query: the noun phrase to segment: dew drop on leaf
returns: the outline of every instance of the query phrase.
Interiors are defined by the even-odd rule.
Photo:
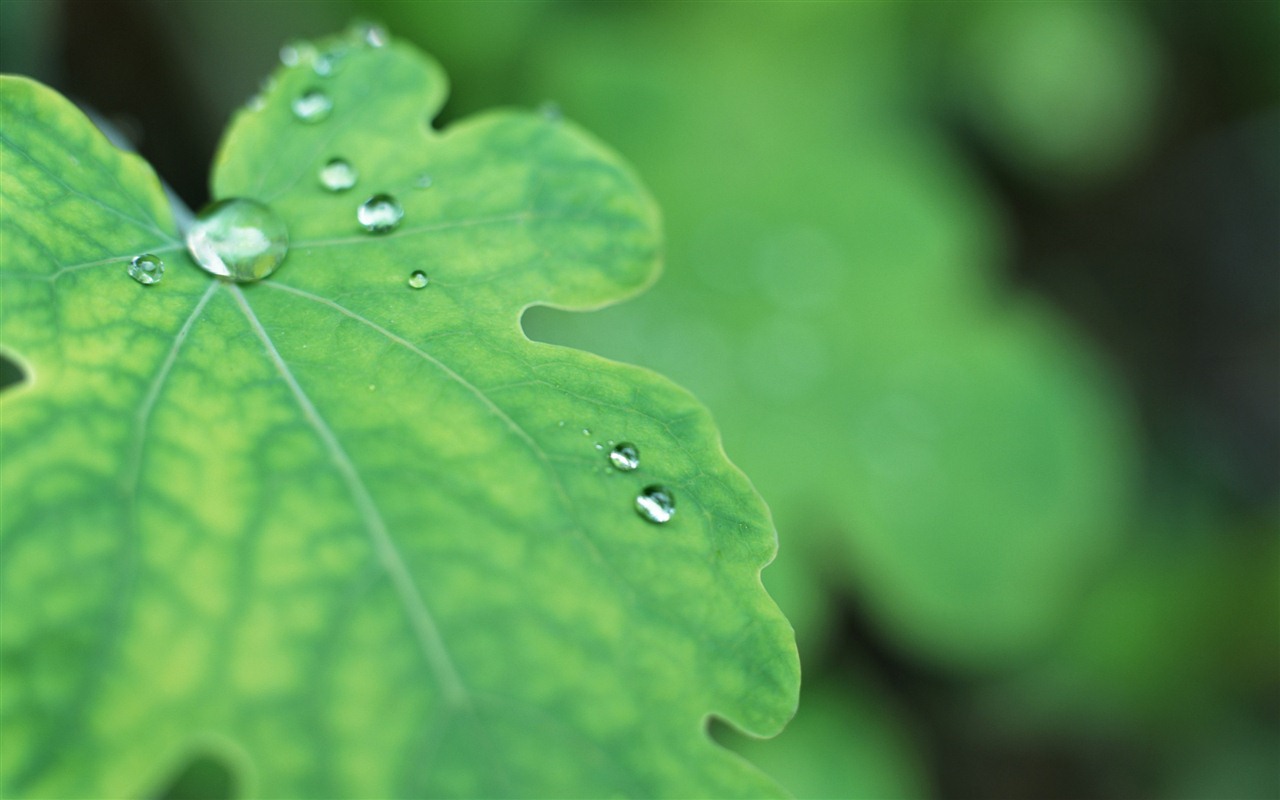
[[[199,266],[213,274],[240,282],[247,282],[262,279],[276,270],[288,253],[288,234],[284,223],[272,209],[256,201],[242,198],[219,200],[199,212],[187,235],[186,240],[189,251]]]
[[[324,164],[319,171],[319,179],[323,187],[332,192],[341,192],[352,188],[358,180],[358,170],[343,158],[333,158]]]
[[[647,521],[659,524],[668,522],[675,514],[675,498],[666,487],[659,485],[650,485],[642,490],[635,500],[635,507],[638,514]]]
[[[389,41],[388,31],[381,25],[366,22],[356,24],[353,28],[353,33],[356,39],[369,47],[378,48],[384,47]]]
[[[553,101],[546,101],[541,104],[538,109],[539,115],[545,120],[551,122],[559,122],[563,120],[563,112],[559,104]]]
[[[426,273],[420,270],[413,271],[408,280],[408,286],[413,289],[421,289],[426,287],[429,282],[429,278]]]
[[[419,189],[423,189],[430,188],[433,184],[433,179],[431,175],[427,173],[422,173],[415,179],[414,186]]]
[[[375,194],[357,208],[357,221],[368,231],[374,233],[382,233],[390,231],[398,226],[404,214],[403,208],[395,198],[387,194]]]
[[[310,89],[295,99],[292,104],[292,109],[296,118],[302,121],[310,123],[320,122],[329,116],[333,108],[333,102],[327,94],[317,89]]]
[[[632,471],[639,467],[639,456],[638,449],[631,443],[624,442],[616,445],[609,453],[609,462],[617,469],[623,471]]]
[[[129,276],[139,283],[145,285],[151,285],[157,283],[162,279],[165,268],[164,262],[158,257],[152,254],[143,254],[132,259],[127,269]]]
[[[293,67],[298,65],[315,57],[316,50],[313,44],[303,40],[295,40],[287,43],[281,47],[279,54],[280,61],[284,66]]]
[[[312,65],[313,72],[318,76],[323,77],[328,77],[336,72],[344,55],[343,51],[333,51],[317,56]]]

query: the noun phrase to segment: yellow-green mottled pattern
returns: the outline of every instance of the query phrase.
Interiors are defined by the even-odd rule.
[[[216,160],[215,197],[248,196],[271,204],[289,226],[293,248],[277,274],[257,285],[226,284],[199,271],[181,248],[157,181],[143,163],[110,147],[63,98],[27,80],[3,82],[2,346],[29,374],[0,400],[3,504],[0,508],[0,788],[6,796],[140,796],[154,790],[192,754],[208,753],[232,767],[241,795],[262,797],[523,796],[769,796],[778,791],[767,778],[708,738],[704,721],[714,713],[757,735],[775,733],[794,710],[799,670],[790,628],[758,582],[776,544],[765,505],[723,454],[715,426],[693,397],[656,375],[581,352],[528,342],[517,321],[529,303],[595,307],[643,289],[657,274],[659,229],[654,203],[618,158],[569,124],[527,113],[496,112],[436,133],[426,123],[446,94],[442,71],[416,53],[398,46],[350,50],[333,76],[319,79],[306,64],[279,72],[259,109],[238,115]],[[405,206],[404,224],[386,236],[362,232],[355,207],[374,192],[392,192]],[[679,507],[670,524],[650,525],[632,511],[633,497],[650,482],[671,487]],[[314,86],[331,93],[334,114],[315,126],[292,119],[290,99]],[[336,195],[318,186],[318,166],[340,155],[361,171],[355,189]],[[161,283],[145,287],[126,277],[127,260],[144,251],[162,256],[168,268]],[[607,467],[607,441],[636,442],[642,467],[626,474]],[[431,276],[422,291],[405,284],[416,268]]]

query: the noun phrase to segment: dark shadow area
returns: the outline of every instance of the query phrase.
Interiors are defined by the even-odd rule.
[[[0,353],[0,392],[7,390],[26,380],[26,373],[16,361]]]
[[[171,780],[157,792],[153,796],[155,800],[232,800],[238,796],[238,788],[235,776],[229,765],[219,757],[207,753],[194,755],[176,772]]]
[[[1280,335],[1280,227],[1280,98],[1268,91],[1266,49],[1242,47],[1237,28],[1250,18],[1244,9],[1214,15],[1198,3],[1175,6],[1150,6],[1149,17],[1165,43],[1171,81],[1179,90],[1166,98],[1161,128],[1132,172],[1077,192],[1053,192],[1032,182],[963,122],[951,119],[944,125],[1002,198],[1015,223],[1012,281],[1055,302],[1100,346],[1134,392],[1147,451],[1149,491],[1176,495],[1182,483],[1208,483],[1224,511],[1249,516],[1274,506],[1280,493]]]
[[[72,98],[97,110],[128,138],[137,151],[191,208],[202,208],[208,201],[208,172],[221,128],[206,121],[215,116],[200,107],[191,87],[196,84],[183,68],[189,62],[173,49],[182,44],[165,30],[150,4],[112,0],[65,0],[57,40],[62,71],[60,88]]]

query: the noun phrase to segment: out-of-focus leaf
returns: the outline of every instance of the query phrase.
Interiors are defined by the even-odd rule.
[[[878,696],[871,684],[852,672],[839,677],[827,676],[814,682],[806,681],[802,702],[796,717],[782,734],[771,740],[757,740],[726,731],[717,737],[780,781],[799,800],[912,800],[930,795],[923,776],[927,773],[915,737],[901,724],[901,714]]]
[[[943,50],[942,103],[956,105],[966,120],[1018,169],[1046,185],[1076,185],[1104,178],[1131,161],[1141,150],[1156,123],[1163,78],[1162,56],[1133,4],[1052,1],[1031,3],[964,4],[934,15],[938,36],[929,38]]]
[[[718,412],[729,452],[746,464],[775,511],[784,547],[808,551],[819,565],[844,558],[848,586],[905,647],[949,663],[989,667],[1044,642],[1112,546],[1123,518],[1132,453],[1123,408],[1104,369],[1049,310],[995,289],[993,278],[1005,260],[999,216],[978,181],[927,125],[904,107],[910,94],[902,46],[850,47],[847,38],[899,42],[905,22],[896,7],[860,4],[732,9],[702,7],[633,20],[626,42],[579,29],[556,40],[538,93],[559,98],[567,114],[608,132],[637,159],[671,213],[667,276],[646,298],[587,320],[531,311],[525,325],[538,337],[595,348],[678,375]],[[729,46],[728,30],[752,40],[752,48]]]

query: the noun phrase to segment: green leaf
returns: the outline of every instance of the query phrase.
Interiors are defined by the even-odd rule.
[[[1115,175],[1140,155],[1157,124],[1164,69],[1158,45],[1136,9],[1126,4],[1047,2],[960,7],[958,18],[940,14],[935,22],[946,32],[937,38],[944,57],[939,69],[956,106],[969,125],[1014,167],[1030,178],[1051,186],[1080,187]]]
[[[335,38],[321,49],[341,54],[327,78],[306,61],[278,72],[259,103],[235,118],[215,163],[213,194],[266,201],[288,225],[292,249],[278,272],[259,284],[229,284],[201,272],[186,254],[156,178],[138,158],[114,150],[66,100],[27,79],[3,79],[2,349],[24,367],[25,382],[0,395],[3,507],[0,529],[0,791],[9,796],[138,796],[208,772],[247,796],[762,796],[778,792],[772,781],[708,738],[707,717],[716,714],[755,736],[776,733],[794,709],[799,673],[791,630],[758,581],[777,544],[766,508],[742,474],[726,460],[710,416],[689,394],[650,372],[524,338],[518,316],[533,302],[588,309],[639,291],[657,275],[658,223],[653,201],[617,157],[571,124],[519,111],[488,113],[437,133],[426,124],[446,95],[440,68],[405,46],[370,47]],[[367,234],[356,221],[357,204],[376,191],[396,195],[406,211],[401,227],[386,235]],[[668,486],[678,503],[670,523],[651,525],[632,506],[648,484]],[[352,192],[328,193],[317,182],[317,168],[339,155],[361,174]],[[313,125],[294,119],[290,101],[312,87],[331,95],[333,115]],[[126,276],[129,259],[147,251],[167,262],[163,281],[146,287]],[[640,468],[624,473],[608,466],[607,443],[626,440],[639,447]],[[414,269],[430,275],[423,290],[406,285]]]

